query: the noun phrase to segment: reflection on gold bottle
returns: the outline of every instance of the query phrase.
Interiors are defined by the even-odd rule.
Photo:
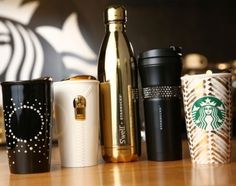
[[[5,142],[5,135],[4,126],[3,111],[1,105],[0,107],[0,144],[6,143]]]
[[[100,94],[101,116],[102,143],[103,147],[103,157],[105,161],[112,162],[125,162],[137,160],[139,153],[139,145],[138,147],[139,134],[137,124],[137,112],[136,108],[137,102],[136,93],[136,88],[135,84],[137,81],[135,74],[135,68],[136,66],[132,49],[125,32],[125,24],[127,19],[126,14],[126,9],[122,6],[115,6],[109,7],[105,10],[105,17],[106,33],[101,47],[98,64],[98,78],[100,82]]]

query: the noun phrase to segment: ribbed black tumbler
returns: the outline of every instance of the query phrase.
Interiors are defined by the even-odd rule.
[[[182,68],[181,58],[182,54],[180,49],[175,47],[169,47],[171,48],[149,50],[144,52],[139,55],[138,60],[139,71],[143,90],[143,97],[145,121],[147,152],[148,160],[161,161],[175,160],[182,159],[181,127],[181,80],[180,80]]]
[[[42,78],[38,79],[25,81],[7,82],[1,83],[2,87],[3,103],[4,119],[6,135],[6,142],[8,153],[10,172],[18,174],[34,173],[51,171],[50,170],[51,140],[52,108],[51,86],[52,82],[51,78]]]

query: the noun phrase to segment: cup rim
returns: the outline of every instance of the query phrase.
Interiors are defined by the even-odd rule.
[[[218,76],[222,77],[224,76],[229,77],[227,76],[232,76],[232,74],[227,72],[223,72],[221,73],[204,74],[200,74],[188,75],[188,74],[181,77],[181,80],[183,80],[195,78],[203,78],[214,77]]]
[[[44,81],[48,82],[52,82],[52,77],[46,76],[45,77],[37,78],[38,79],[23,80],[11,81],[7,81],[1,82],[1,85],[19,85],[28,84],[40,82],[46,82]]]
[[[70,84],[85,83],[99,83],[99,81],[97,80],[93,80],[81,79],[79,80],[71,80],[59,81],[53,82],[53,85]]]

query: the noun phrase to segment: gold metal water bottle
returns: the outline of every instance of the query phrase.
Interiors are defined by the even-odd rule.
[[[136,68],[136,64],[132,48],[126,34],[127,10],[122,6],[112,6],[105,9],[104,19],[106,30],[105,36],[100,51],[98,65],[98,78],[100,82],[100,106],[101,118],[100,116],[101,123],[102,149],[103,159],[108,162],[128,162],[137,160],[140,153],[139,132],[137,117],[138,113],[137,107],[138,101]]]

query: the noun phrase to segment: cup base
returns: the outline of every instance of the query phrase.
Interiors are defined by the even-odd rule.
[[[81,164],[75,163],[63,163],[62,162],[61,167],[66,168],[77,168],[90,167],[95,166],[99,163],[95,162],[97,163],[79,163]]]
[[[50,172],[50,166],[46,167],[34,167],[36,166],[29,168],[25,167],[21,167],[21,169],[19,166],[17,170],[12,168],[10,168],[10,172],[13,174],[32,174],[39,173]]]
[[[220,164],[224,165],[222,164],[227,164],[231,162],[230,160],[222,161],[223,162],[215,161],[201,161],[191,160],[192,163],[196,165],[222,165]]]
[[[180,160],[182,159],[182,155],[181,153],[173,155],[174,154],[164,153],[157,153],[153,154],[148,154],[148,160],[151,161],[171,161]]]
[[[35,145],[40,146],[40,150],[39,151],[33,150],[28,150],[26,144],[25,146],[21,143],[17,143],[18,148],[9,149],[8,152],[9,168],[11,173],[16,174],[26,174],[37,173],[48,172],[50,171],[51,159],[51,151],[46,148],[41,148],[40,144]]]

